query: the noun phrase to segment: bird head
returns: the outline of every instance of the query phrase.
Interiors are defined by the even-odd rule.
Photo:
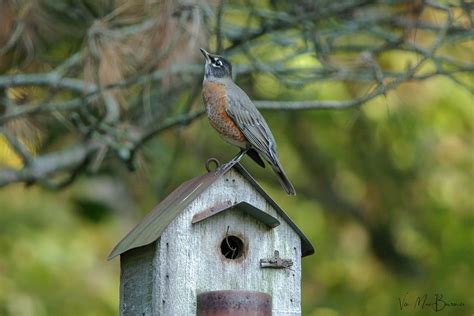
[[[205,73],[204,75],[205,79],[211,79],[232,78],[232,67],[230,62],[221,56],[208,53],[207,51],[201,48],[200,49],[206,60],[205,65]]]

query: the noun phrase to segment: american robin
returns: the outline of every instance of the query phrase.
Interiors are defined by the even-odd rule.
[[[202,48],[201,51],[206,59],[203,86],[203,96],[210,124],[215,128],[224,140],[240,148],[241,152],[237,159],[239,159],[246,153],[256,162],[264,168],[265,165],[260,156],[260,155],[265,159],[276,173],[282,186],[288,195],[296,195],[295,190],[285,173],[279,161],[275,140],[265,120],[245,92],[232,81],[232,67],[230,62],[220,56],[209,53]]]

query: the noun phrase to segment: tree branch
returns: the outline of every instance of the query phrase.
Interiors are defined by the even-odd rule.
[[[169,35],[159,37],[169,31],[152,15],[130,24],[115,23],[114,19],[104,21],[94,33],[95,39],[100,42],[95,51],[99,67],[101,58],[113,58],[106,71],[96,68],[96,81],[90,83],[83,78],[85,59],[91,53],[85,48],[71,53],[60,63],[31,69],[53,69],[44,73],[23,73],[0,75],[1,102],[5,105],[0,111],[0,125],[9,144],[24,163],[23,170],[7,169],[0,170],[0,185],[16,182],[38,182],[48,187],[59,188],[72,182],[93,155],[100,149],[102,158],[107,158],[105,153],[114,153],[128,165],[133,159],[133,155],[145,142],[166,130],[190,124],[204,115],[204,110],[188,112],[199,90],[196,83],[202,80],[203,66],[192,58],[181,59],[186,53],[186,37],[181,35],[189,29],[187,10],[184,6],[176,17],[179,21]],[[264,9],[249,2],[239,8],[247,22],[226,21],[224,13],[236,9],[224,7],[225,1],[218,1],[215,25],[209,26],[216,37],[217,52],[230,42],[224,51],[228,56],[243,51],[248,59],[247,64],[234,65],[235,74],[240,77],[258,72],[271,74],[286,88],[302,87],[320,81],[357,82],[373,84],[372,90],[351,100],[255,101],[255,105],[261,109],[296,111],[308,109],[345,109],[359,107],[364,103],[399,87],[402,83],[429,79],[435,76],[445,76],[472,93],[474,88],[460,76],[474,72],[474,65],[448,50],[438,53],[439,47],[467,42],[472,36],[472,28],[452,18],[453,9],[431,0],[421,1],[421,10],[435,10],[447,15],[445,23],[437,24],[400,6],[398,2],[381,4],[366,0],[321,3],[308,2],[294,5],[279,12],[277,4],[270,9]],[[52,153],[36,156],[30,153],[21,140],[9,132],[6,124],[18,118],[41,121],[52,130],[63,130],[63,124],[70,128],[68,137],[79,131],[81,139],[75,146]],[[407,51],[419,60],[402,70],[393,70],[378,59],[383,53]],[[135,68],[135,45],[146,45],[143,37],[155,44],[159,43],[160,50],[150,44],[152,59]],[[15,87],[39,87],[41,97],[35,96],[28,101],[14,99]],[[109,75],[119,81],[100,85],[99,75]],[[420,29],[428,35],[417,43],[411,35]],[[64,173],[70,175],[63,181],[53,183],[48,179]],[[148,106],[143,106],[141,95],[146,88],[149,96]],[[107,109],[107,103],[114,108],[114,120],[105,119],[113,112]],[[9,35],[12,42],[18,36],[18,27]],[[99,46],[108,48],[107,53],[100,56]],[[359,42],[347,40],[351,38],[370,38]],[[120,89],[123,101],[113,93]],[[421,70],[430,61],[434,67]],[[433,35],[437,36],[431,44],[426,41]],[[272,54],[277,49],[281,50],[282,54]],[[133,66],[121,67],[124,62]],[[184,113],[170,117],[170,113]],[[183,102],[188,96],[191,101]],[[41,120],[34,115],[41,114]]]
[[[33,158],[28,165],[19,170],[8,168],[4,169],[0,169],[0,187],[17,182],[34,183],[41,180],[46,179],[62,171],[68,171],[75,168],[80,165],[99,148],[99,144],[96,142],[89,142],[82,144],[78,144],[74,146],[52,154],[48,154]]]

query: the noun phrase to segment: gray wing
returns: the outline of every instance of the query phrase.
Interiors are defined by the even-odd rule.
[[[236,85],[231,83],[233,86],[228,88],[227,91],[228,105],[227,112],[243,133],[251,144],[259,153],[263,155],[266,160],[274,164],[278,159],[276,152],[276,143],[272,134],[266,122],[263,117],[258,111],[255,106],[245,92]]]
[[[284,171],[278,159],[276,148],[276,143],[272,134],[266,122],[244,91],[231,82],[227,90],[228,105],[227,112],[243,133],[254,149],[266,159],[276,173],[281,184],[287,194],[292,195],[296,194],[294,187]]]

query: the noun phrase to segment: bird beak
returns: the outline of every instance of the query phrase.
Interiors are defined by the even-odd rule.
[[[205,58],[207,63],[210,63],[211,59],[210,61],[210,54],[205,50],[201,48],[200,49],[201,53],[203,54]]]

